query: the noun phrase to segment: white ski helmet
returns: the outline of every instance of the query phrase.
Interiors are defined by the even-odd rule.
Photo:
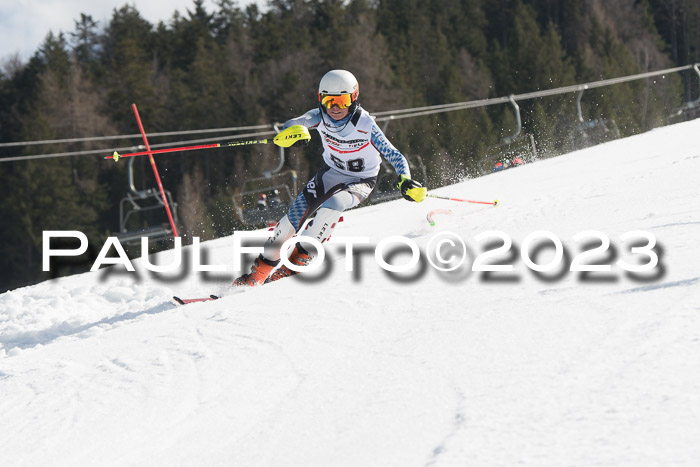
[[[350,112],[353,113],[358,104],[357,100],[359,95],[359,86],[356,78],[351,72],[344,70],[331,70],[324,75],[319,84],[318,95],[319,103],[324,111],[334,105],[338,105],[342,109],[350,106]]]

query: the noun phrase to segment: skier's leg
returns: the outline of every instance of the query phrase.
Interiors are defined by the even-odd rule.
[[[265,245],[263,255],[267,259],[273,261],[279,261],[281,254],[280,249],[284,242],[295,235],[304,224],[308,218],[312,216],[319,208],[319,206],[325,206],[330,200],[323,202],[329,198],[333,199],[333,192],[327,193],[323,192],[323,181],[322,177],[324,172],[323,168],[306,186],[304,190],[299,195],[290,208],[286,216],[281,219],[276,226],[273,234]],[[332,209],[341,210],[346,209],[337,203],[331,205]],[[332,188],[336,190],[342,186]]]
[[[252,286],[263,284],[270,274],[279,263],[281,246],[287,240],[296,234],[296,230],[289,220],[289,214],[283,217],[277,224],[274,229],[272,236],[268,239],[264,246],[263,253],[257,257],[251,268],[251,272],[243,275],[234,280],[234,285],[237,286],[245,285]],[[299,197],[303,197],[302,193]]]
[[[344,190],[335,194],[320,207],[312,221],[300,236],[314,238],[321,243],[325,242],[331,235],[343,211],[359,204],[362,200],[358,195]],[[303,242],[298,242],[289,257],[289,261],[296,266],[304,266],[308,264],[313,257],[304,247]],[[283,265],[270,276],[269,281],[275,281],[296,274],[296,272]]]
[[[280,261],[282,244],[297,233],[308,219],[316,213],[316,217],[303,234],[313,236],[322,242],[328,239],[342,212],[357,205],[366,199],[374,188],[376,179],[365,179],[356,181],[348,185],[341,175],[326,166],[317,172],[291,206],[286,216],[279,221],[273,234],[264,247],[264,252],[256,259],[250,274],[246,274],[237,279],[233,284],[261,285]],[[299,266],[310,263],[311,255],[298,243],[289,259]],[[283,270],[291,272],[288,268],[280,268],[269,280]],[[282,278],[292,274],[283,273]]]
[[[347,182],[339,179],[337,175],[330,171],[329,166],[323,166],[306,185],[303,191],[297,198],[290,208],[287,215],[289,220],[297,232],[301,229],[306,221],[318,210],[320,206],[335,194],[344,188]]]
[[[357,195],[344,190],[335,194],[328,200],[321,205],[312,221],[306,229],[301,235],[312,237],[322,243],[326,241],[330,236],[341,215],[342,212],[359,204],[361,200]]]
[[[296,234],[296,230],[293,226],[289,219],[289,215],[285,215],[277,224],[274,229],[272,236],[269,238],[264,247],[263,256],[270,261],[278,261],[280,258],[280,250],[283,243]]]
[[[261,285],[279,263],[281,246],[285,241],[294,236],[304,223],[333,192],[325,193],[323,175],[328,172],[328,166],[320,170],[307,184],[302,192],[293,203],[288,212],[277,224],[272,235],[265,244],[263,253],[256,258],[251,268],[251,272],[243,275],[234,280],[234,286],[246,285],[250,286]],[[331,188],[337,191],[342,185]]]

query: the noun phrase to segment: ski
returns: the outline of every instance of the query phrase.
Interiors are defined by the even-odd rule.
[[[205,298],[183,299],[176,296],[172,297],[175,302],[180,305],[184,305],[199,302],[203,302],[215,300],[219,298],[218,296],[214,295],[210,295],[210,296]]]

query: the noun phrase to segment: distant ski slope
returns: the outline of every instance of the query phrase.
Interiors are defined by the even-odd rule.
[[[423,260],[416,273],[389,275],[376,265],[371,248],[357,259],[354,272],[345,272],[345,256],[334,249],[314,281],[290,279],[242,293],[230,294],[232,238],[205,242],[209,264],[229,265],[228,273],[184,274],[170,281],[138,268],[138,274],[107,270],[58,279],[0,295],[0,454],[2,465],[193,465],[408,466],[439,465],[510,466],[700,466],[700,173],[699,120],[677,125],[439,189],[435,193],[475,199],[501,200],[497,208],[429,199],[419,205],[400,200],[345,213],[333,236],[368,236],[373,246],[393,234],[408,237],[424,249],[435,234],[451,232],[468,242],[468,265],[450,273],[439,273]],[[640,281],[617,269],[587,276],[561,269],[538,278],[519,255],[526,236],[545,229],[563,241],[568,262],[583,248],[572,240],[577,233],[595,229],[610,238],[615,253],[598,255],[590,260],[611,265],[620,258],[634,264],[646,262],[619,239],[625,232],[641,230],[655,235],[660,264]],[[514,272],[493,274],[490,279],[468,268],[485,246],[473,237],[496,229],[513,239],[512,253],[500,259],[514,265]],[[204,296],[229,292],[220,300],[176,308],[169,296]],[[436,227],[428,226],[427,212],[448,207],[453,214],[436,216]],[[554,254],[546,248],[535,259],[544,265]],[[403,252],[391,260],[399,265],[409,259]],[[166,263],[172,252],[157,254],[157,262]]]

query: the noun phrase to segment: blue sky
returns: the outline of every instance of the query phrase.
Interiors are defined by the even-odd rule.
[[[0,64],[18,52],[24,62],[34,53],[50,31],[57,33],[61,31],[67,33],[74,30],[75,21],[80,17],[80,13],[91,15],[102,27],[108,22],[113,10],[128,3],[135,6],[142,16],[152,23],[156,23],[160,20],[167,21],[171,18],[175,10],[185,13],[188,8],[192,10],[193,0],[95,0],[0,0]],[[240,6],[255,2],[263,6],[266,2],[262,0],[237,0]],[[215,4],[213,0],[205,0],[205,8],[213,10]]]

